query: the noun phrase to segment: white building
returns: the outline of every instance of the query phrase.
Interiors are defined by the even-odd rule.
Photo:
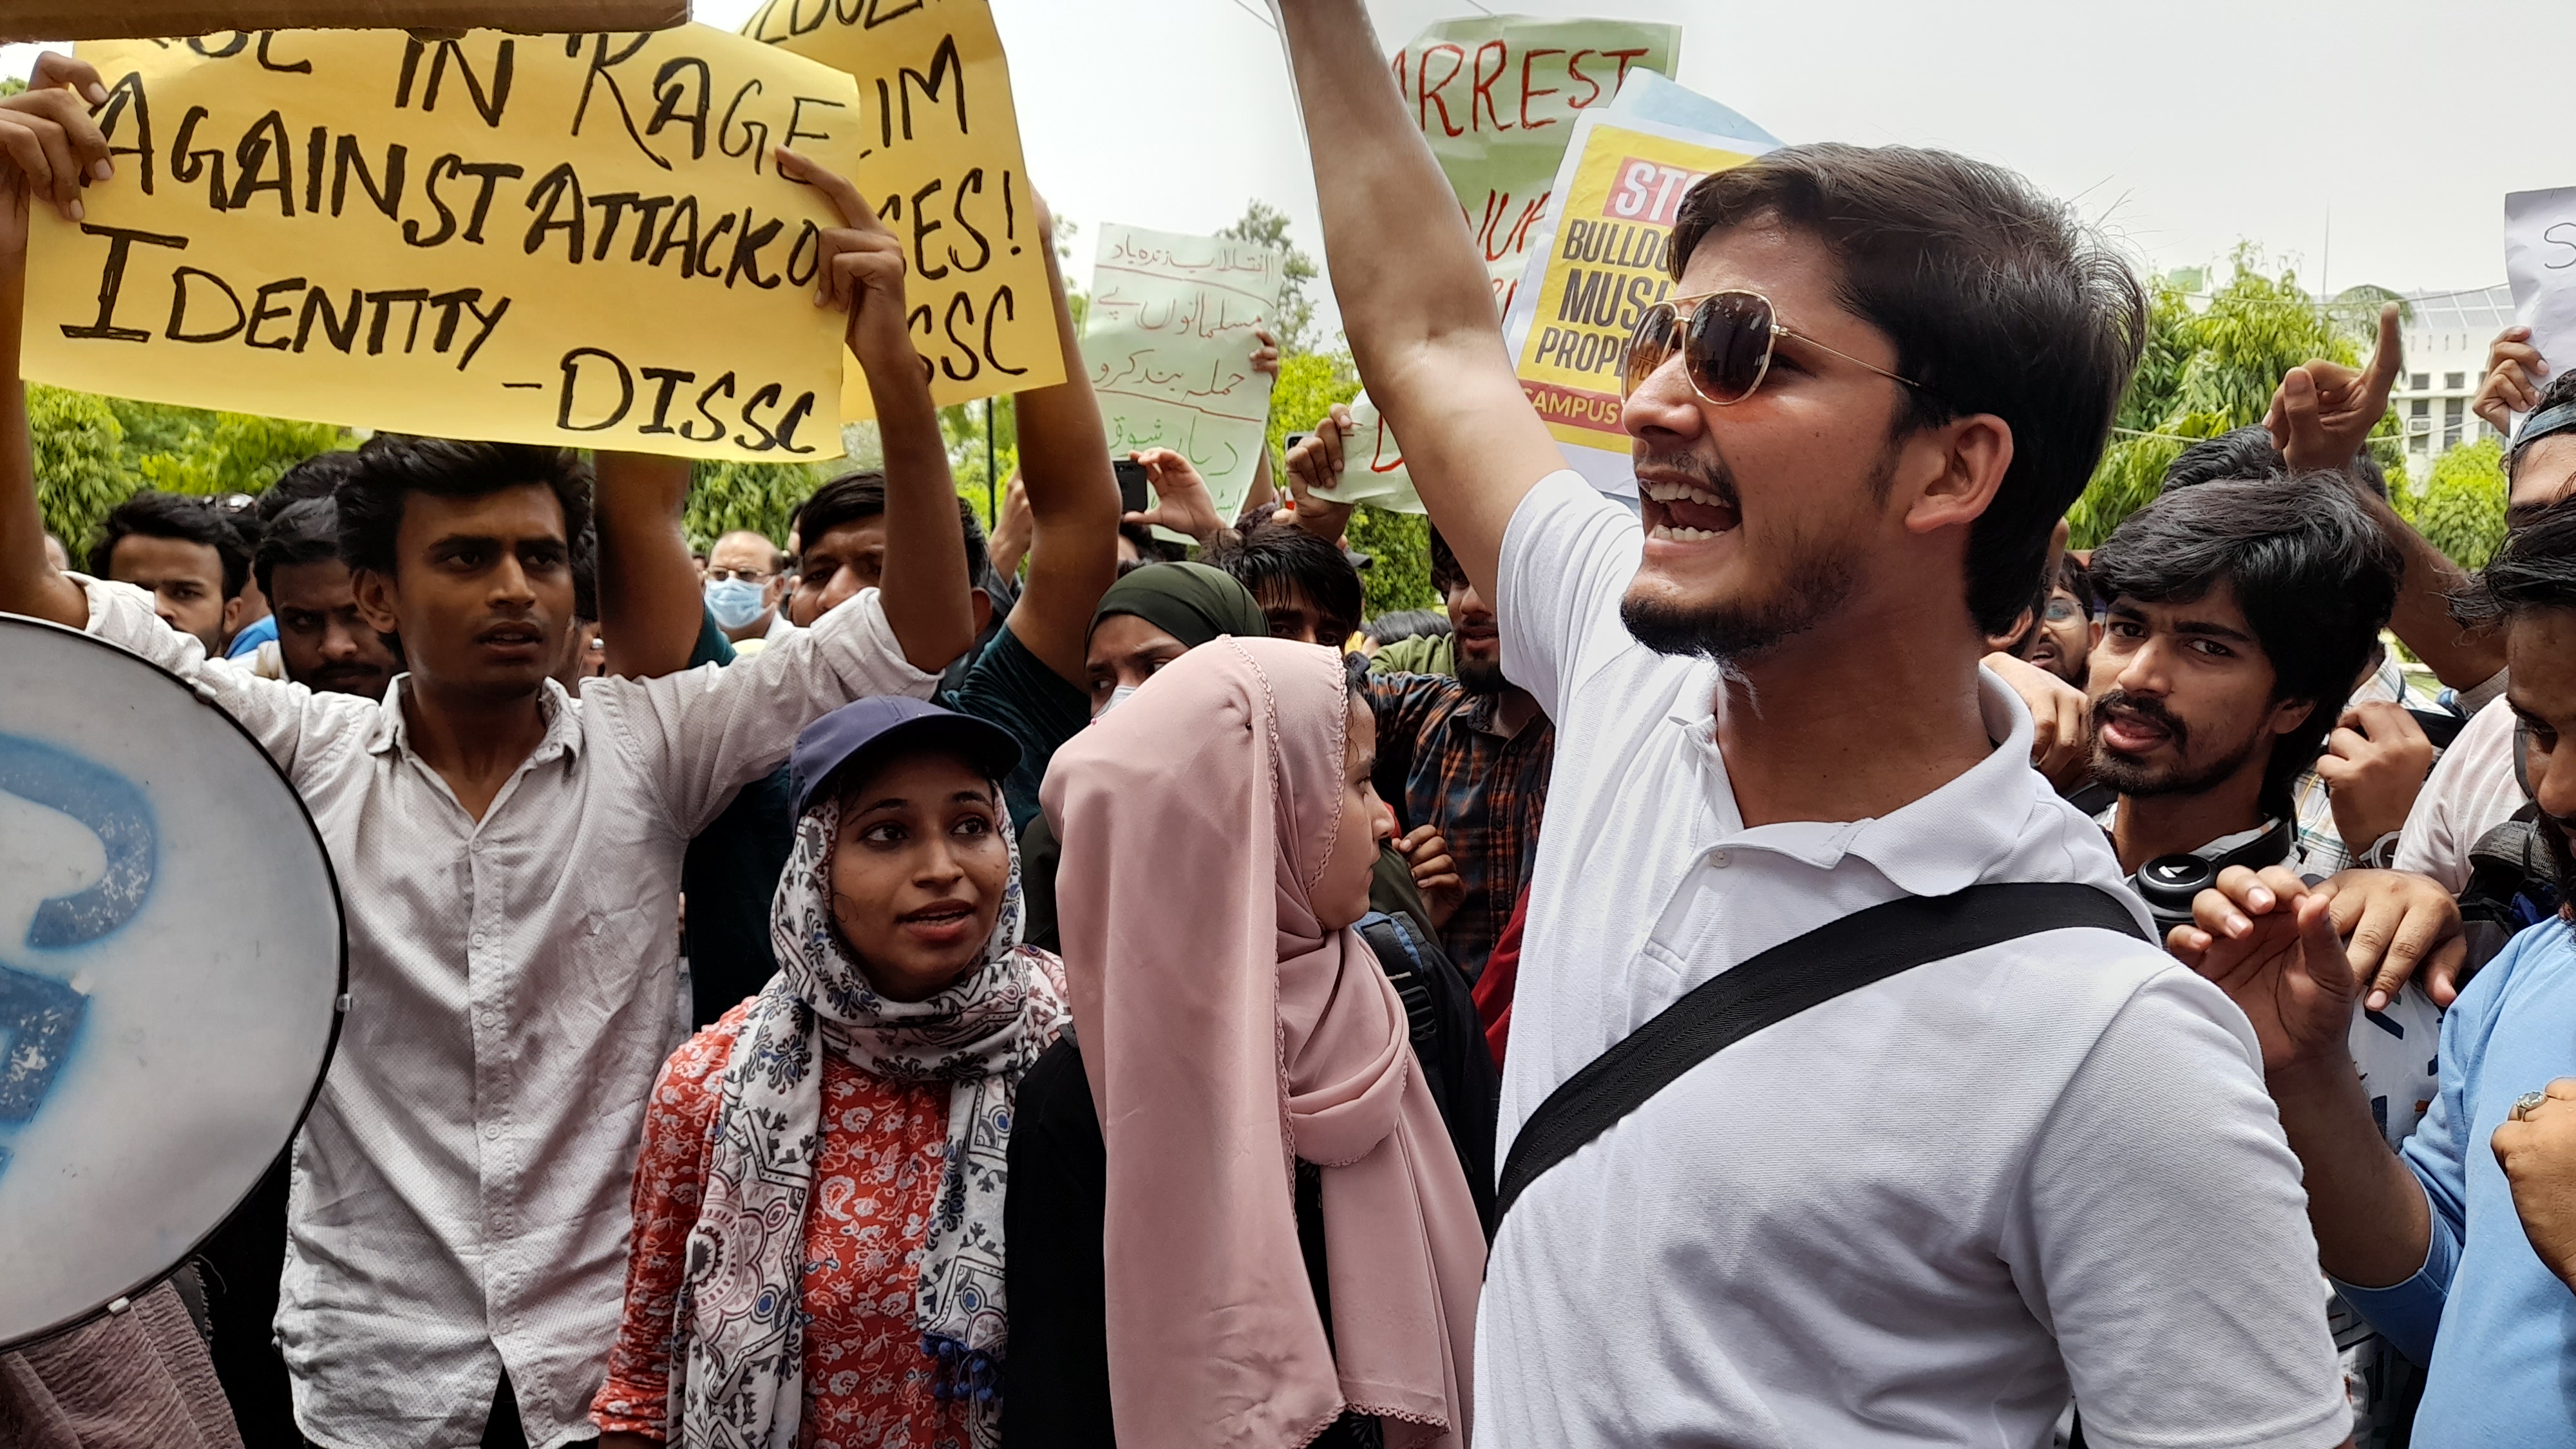
[[[2402,330],[2405,369],[2392,390],[2392,407],[2402,421],[2409,473],[2420,481],[2436,457],[2453,445],[2496,435],[2468,407],[2483,377],[2488,349],[2495,336],[2514,321],[2510,286],[2498,283],[2481,289],[2405,293],[2410,315]]]

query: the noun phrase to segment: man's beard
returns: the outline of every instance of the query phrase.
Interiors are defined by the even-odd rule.
[[[2155,766],[2116,754],[2100,742],[2100,731],[2111,707],[2121,706],[2165,729],[2176,755],[2186,755],[2190,728],[2154,698],[2132,698],[2115,688],[2094,704],[2090,720],[2095,736],[2092,779],[2124,796],[2139,798],[2195,795],[2206,792],[2236,773],[2257,749],[2266,745],[2266,736],[2258,730],[2227,756],[2195,770],[2181,764],[2161,771]]]
[[[1834,616],[1856,592],[1859,570],[1848,552],[1829,542],[1794,534],[1784,541],[1781,584],[1768,597],[1748,601],[1717,599],[1693,604],[1631,594],[1622,601],[1621,618],[1633,638],[1659,654],[1708,657],[1723,665],[1758,656]],[[1683,453],[1637,460],[1691,475],[1695,483],[1736,508],[1738,530],[1744,526],[1740,496],[1729,471],[1722,462],[1712,465],[1695,455]],[[1892,447],[1881,457],[1869,485],[1872,497],[1884,502],[1893,475],[1897,451]]]
[[[1456,677],[1467,694],[1477,696],[1491,696],[1503,692],[1508,686],[1499,661],[1473,659],[1460,652],[1455,659]]]

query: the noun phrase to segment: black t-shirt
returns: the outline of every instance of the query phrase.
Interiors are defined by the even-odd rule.
[[[939,706],[997,724],[1016,738],[1023,753],[1019,764],[1002,782],[1014,833],[1040,813],[1039,789],[1053,753],[1091,720],[1089,697],[1040,661],[1006,625],[970,664],[960,687],[940,692],[934,700]]]

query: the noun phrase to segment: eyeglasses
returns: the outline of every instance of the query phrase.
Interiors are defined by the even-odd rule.
[[[710,567],[705,572],[705,577],[712,582],[723,582],[739,579],[754,583],[763,583],[775,575],[767,571],[755,569]]]
[[[1906,386],[1922,388],[1920,383],[1865,362],[1779,324],[1769,298],[1755,291],[1733,289],[1668,298],[1645,309],[1630,340],[1620,383],[1624,402],[1678,351],[1684,355],[1685,372],[1697,395],[1716,406],[1733,405],[1752,395],[1767,375],[1777,337],[1787,336]],[[1696,303],[1684,323],[1681,307]]]
[[[2051,624],[2064,624],[2082,617],[2082,611],[2078,602],[2071,598],[2060,596],[2049,599],[2044,612],[2044,619]]]

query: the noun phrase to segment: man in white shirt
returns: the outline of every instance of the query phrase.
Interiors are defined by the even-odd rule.
[[[163,626],[141,590],[61,572],[44,557],[18,363],[30,184],[15,157],[69,153],[85,169],[107,156],[71,87],[97,84],[86,64],[49,57],[33,91],[0,103],[0,125],[32,133],[0,163],[0,608],[90,630],[188,679],[262,743],[301,794],[329,848],[347,911],[350,1004],[335,1060],[294,1150],[289,1252],[277,1323],[303,1435],[326,1449],[441,1449],[499,1438],[547,1449],[592,1437],[587,1414],[621,1310],[631,1173],[650,1082],[682,1032],[674,922],[683,847],[741,786],[784,761],[803,724],[852,698],[877,693],[923,694],[972,638],[951,484],[921,363],[905,329],[902,248],[845,181],[782,153],[780,169],[833,195],[850,224],[821,233],[821,286],[851,316],[847,340],[866,370],[886,437],[890,544],[881,586],[747,665],[646,679],[594,678],[577,705],[554,679],[574,620],[572,550],[592,506],[587,468],[555,448],[377,437],[337,493],[342,554],[367,625],[401,639],[406,670],[380,700],[321,693],[208,660],[200,639]],[[656,590],[609,532],[604,606],[684,654],[701,609],[675,525],[687,468],[604,458],[620,474],[601,511],[660,515],[676,585]],[[38,200],[72,212],[79,190],[67,181]]]
[[[1501,622],[1505,669],[1559,724],[1511,1033],[1500,1146],[1557,1086],[1689,990],[1771,947],[1866,907],[1998,881],[2123,887],[2101,834],[2029,769],[2030,717],[1976,661],[2038,589],[2053,528],[2096,462],[2145,327],[2138,283],[2010,174],[1936,153],[1793,147],[1698,184],[1671,239],[1682,325],[1648,311],[1627,375],[1604,369],[1635,445],[1643,520],[1567,471],[1501,347],[1486,273],[1449,190],[1384,69],[1360,0],[1281,0],[1337,292],[1359,367],[1437,524]],[[1940,960],[1790,1018],[1705,1061],[1528,1186],[1499,1226],[1479,1316],[1476,1429],[1480,1445],[2044,1445],[2071,1392],[2095,1444],[2322,1447],[2345,1441],[2348,1422],[2295,1166],[2263,1093],[2253,1035],[2224,997],[2141,939],[2070,929]]]

